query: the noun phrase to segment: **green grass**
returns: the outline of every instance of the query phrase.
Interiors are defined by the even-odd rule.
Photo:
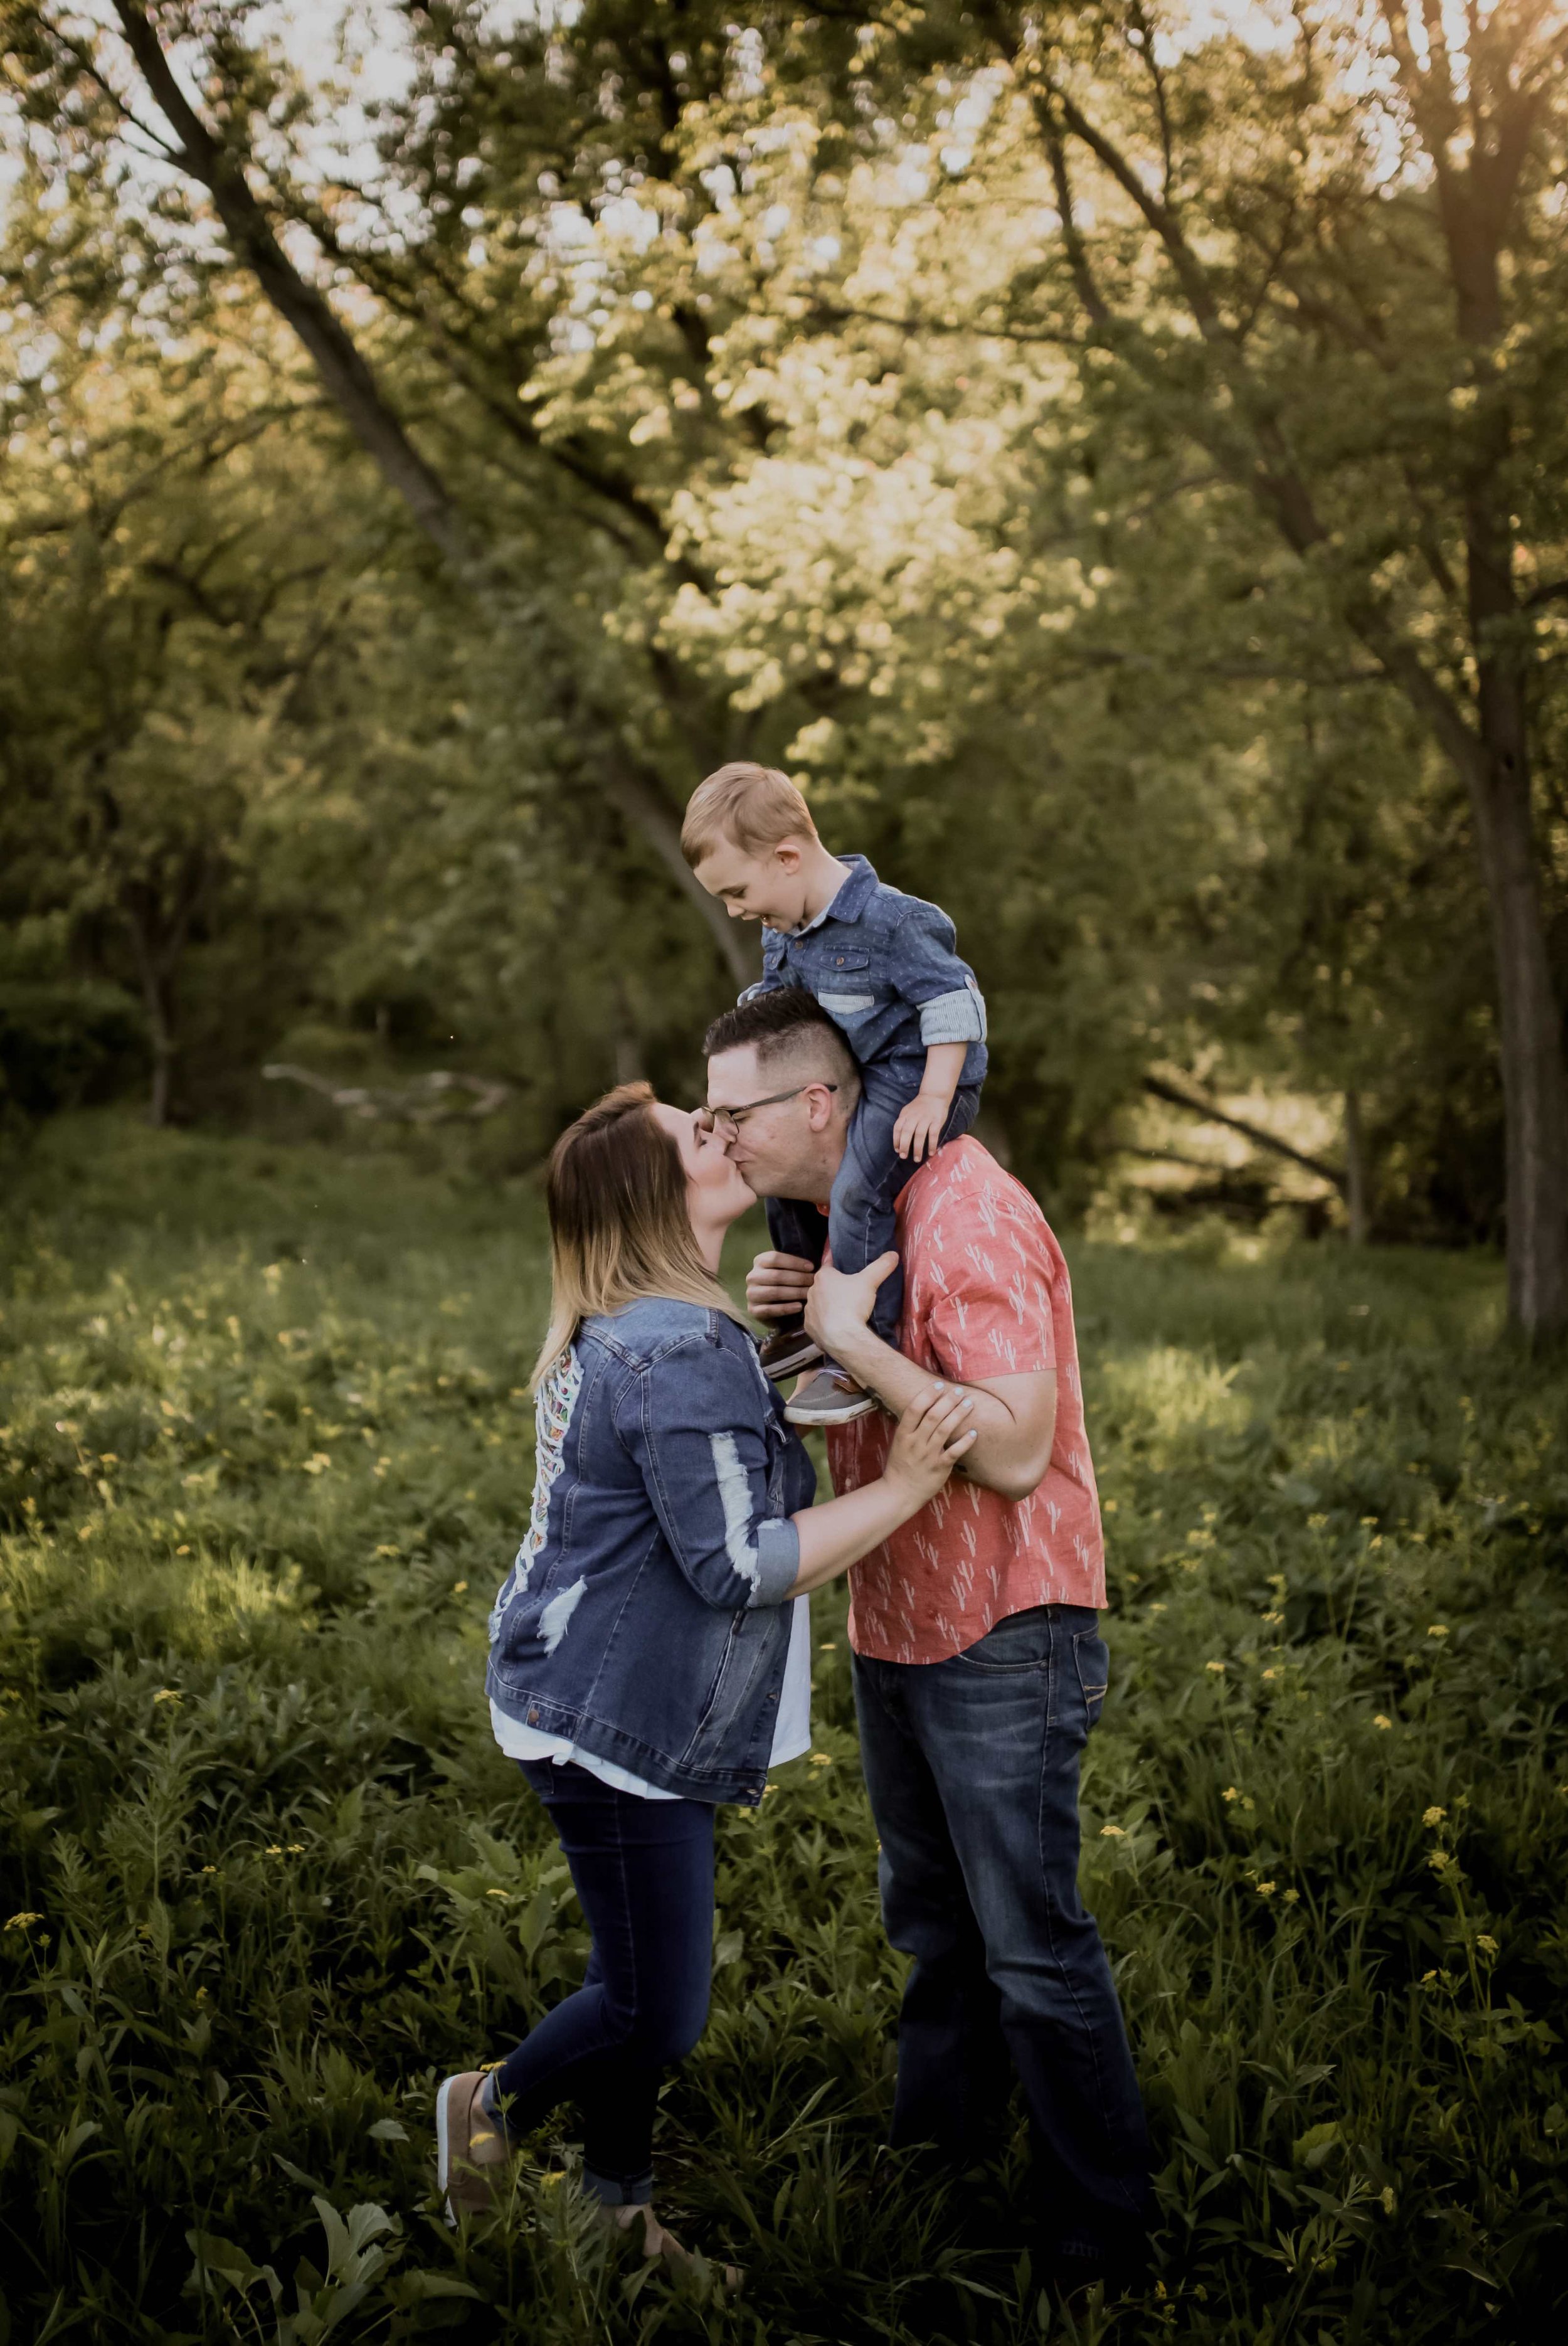
[[[663,2102],[658,2155],[677,2224],[748,2267],[738,2305],[607,2261],[543,2136],[504,2223],[454,2239],[437,2219],[429,2137],[433,2082],[501,2048],[573,1978],[585,1950],[580,1918],[537,1810],[490,1740],[481,1688],[485,1614],[528,1503],[532,1428],[524,1387],[543,1296],[538,1201],[422,1178],[397,1158],[151,1135],[109,1116],[56,1126],[13,1183],[0,1349],[0,2268],[13,2340],[379,2339],[434,2330],[551,2346],[642,2338],[1015,2345],[1043,2338],[1390,2343],[1548,2337],[1563,2318],[1568,2079],[1555,2018],[1568,1978],[1568,1463],[1564,1381],[1498,1344],[1499,1276],[1490,1261],[1303,1249],[1245,1265],[1207,1249],[1072,1249],[1094,1439],[1111,1531],[1113,1689],[1084,1779],[1085,1886],[1115,1959],[1158,2147],[1157,2281],[1137,2304],[1054,2324],[1023,2252],[1023,2127],[991,2168],[945,2189],[881,2151],[898,1975],[875,1914],[872,1833],[856,1765],[841,1597],[817,1603],[817,1758],[787,1769],[759,1811],[722,1813],[718,1964],[711,2026]]]

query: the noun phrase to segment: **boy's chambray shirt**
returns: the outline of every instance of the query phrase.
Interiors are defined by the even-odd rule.
[[[939,907],[881,882],[869,860],[854,853],[840,858],[850,872],[827,909],[795,933],[764,932],[764,976],[739,999],[792,985],[805,987],[839,1026],[861,1066],[881,1064],[911,1076],[923,1071],[924,1053],[932,1045],[958,1042],[968,1045],[961,1082],[977,1086],[986,1075],[985,1010],[972,968],[956,954],[954,925]]]

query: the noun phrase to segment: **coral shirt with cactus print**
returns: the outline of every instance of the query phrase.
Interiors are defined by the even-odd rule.
[[[1059,1246],[1033,1197],[967,1135],[944,1147],[910,1178],[897,1203],[898,1243],[906,1279],[899,1350],[936,1375],[966,1382],[1054,1370],[1058,1384],[1052,1458],[1044,1480],[1027,1498],[1014,1503],[955,1475],[935,1499],[850,1570],[850,1637],[858,1654],[900,1663],[935,1663],[968,1648],[1007,1615],[1049,1602],[1100,1608],[1106,1601],[1100,1509],[1085,1430],[1068,1270]],[[856,1489],[881,1474],[894,1428],[881,1412],[828,1432],[828,1448],[836,1492]]]

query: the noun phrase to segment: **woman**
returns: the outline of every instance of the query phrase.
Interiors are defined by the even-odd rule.
[[[535,1370],[537,1466],[530,1525],[492,1614],[488,1689],[496,1735],[549,1810],[591,1930],[592,1951],[583,1987],[554,2008],[499,2066],[447,2078],[437,2106],[438,2168],[450,2215],[490,2205],[516,2143],[564,2099],[575,2101],[585,2118],[585,2184],[612,2225],[638,2232],[645,2255],[684,2258],[652,2209],[651,2136],[661,2073],[694,2045],[707,2019],[712,1926],[715,1804],[759,1801],[769,1768],[809,1748],[809,1644],[805,1595],[844,1571],[926,1504],[972,1443],[966,1400],[936,1385],[901,1419],[881,1481],[814,1507],[815,1473],[759,1366],[755,1343],[717,1278],[725,1231],[755,1201],[722,1143],[636,1083],[612,1090],[563,1135],[551,1157],[547,1188],[553,1274],[552,1321]]]

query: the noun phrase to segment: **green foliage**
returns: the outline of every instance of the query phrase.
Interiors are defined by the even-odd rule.
[[[74,971],[134,985],[180,1113],[245,1113],[252,1071],[300,1024],[345,1060],[376,1035],[386,1072],[459,1060],[517,1086],[516,1164],[617,1071],[690,1084],[693,1034],[735,984],[669,872],[669,830],[699,772],[737,753],[780,760],[807,780],[829,838],[952,907],[993,1009],[993,1124],[1054,1200],[1080,1203],[1131,1131],[1127,1105],[1158,1066],[1359,1104],[1377,1219],[1393,1236],[1492,1240],[1502,1225],[1501,1035],[1475,795],[1461,773],[1483,717],[1514,691],[1539,768],[1502,867],[1533,877],[1501,929],[1545,928],[1530,1066],[1553,1066],[1548,998],[1568,932],[1563,758],[1562,242],[1553,206],[1563,75],[1525,6],[1475,19],[1476,96],[1513,126],[1469,147],[1524,162],[1489,210],[1432,110],[1435,76],[1395,53],[1403,8],[1171,24],[1147,5],[787,9],[600,0],[545,20],[467,1],[353,16],[338,62],[291,55],[265,12],[227,1],[157,12],[219,142],[355,344],[383,411],[382,476],[209,208],[199,172],[135,156],[117,104],[163,119],[117,36],[23,0],[5,11],[17,162],[0,262],[11,369],[0,517],[0,922],[66,913]],[[1501,239],[1495,332],[1459,315],[1446,224],[1463,217]],[[383,455],[400,432],[473,557],[438,573]],[[1466,594],[1481,503],[1509,607],[1479,618]],[[398,46],[353,153],[369,41]]]
[[[12,2334],[284,2341],[457,2333],[575,2346],[611,2337],[1015,2346],[1044,2336],[1225,2341],[1528,2340],[1561,2322],[1568,2075],[1557,2019],[1568,1974],[1564,1383],[1497,1345],[1499,1280],[1480,1262],[1300,1250],[1247,1267],[1215,1245],[1074,1249],[1079,1327],[1113,1560],[1113,1691],[1085,1770],[1084,1880],[1116,1962],[1156,2136],[1160,2220],[1150,2293],[1116,2314],[1052,2319],[1026,2255],[1022,2123],[973,2177],[945,2187],[882,2151],[898,1974],[875,1913],[873,1836],[857,1770],[841,1596],[815,1606],[817,1744],[754,1812],[723,1812],[713,2019],[663,2105],[657,2150],[673,2213],[693,2242],[747,2265],[744,2298],[632,2273],[606,2253],[546,2128],[500,2222],[449,2236],[433,2208],[433,2086],[447,2069],[494,2055],[580,1971],[585,1934],[552,1839],[490,1735],[481,1690],[485,1612],[526,1508],[533,1429],[522,1382],[542,1308],[539,1208],[530,1193],[456,1193],[388,1159],[164,1136],[103,1116],[56,1121],[20,1184],[0,1333],[1,1937],[13,2014],[0,2054],[0,2228]]]

